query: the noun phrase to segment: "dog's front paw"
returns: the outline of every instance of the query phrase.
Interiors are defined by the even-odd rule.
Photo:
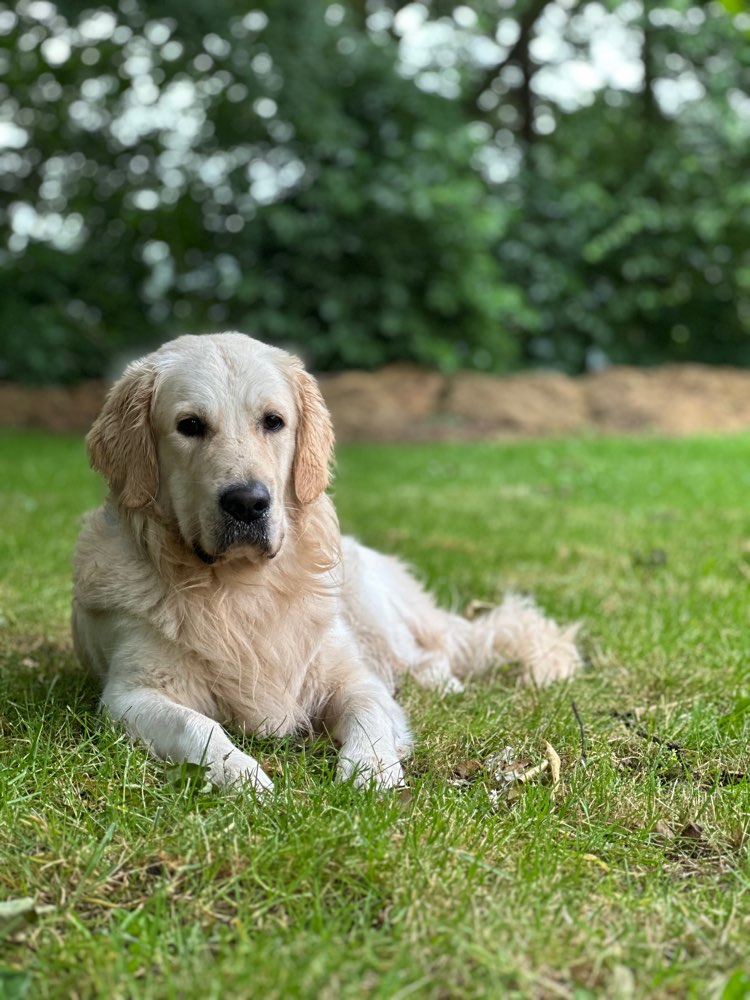
[[[391,752],[377,754],[371,750],[367,753],[353,748],[349,750],[342,748],[337,774],[337,780],[342,781],[352,780],[356,786],[361,787],[371,783],[381,789],[396,788],[404,785],[404,775],[400,760],[394,748]]]
[[[249,787],[259,794],[267,793],[273,790],[273,783],[254,758],[237,750],[233,750],[212,764],[210,768],[210,777],[213,783],[227,790],[240,790],[244,787]]]

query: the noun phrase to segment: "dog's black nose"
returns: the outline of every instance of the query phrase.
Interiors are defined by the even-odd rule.
[[[250,523],[259,519],[267,512],[271,504],[271,498],[268,488],[258,480],[245,483],[227,488],[221,495],[219,499],[220,507],[238,521],[245,523]]]

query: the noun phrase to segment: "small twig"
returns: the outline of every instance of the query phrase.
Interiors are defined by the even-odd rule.
[[[636,718],[633,712],[620,712],[612,709],[609,713],[610,717],[622,722],[625,727],[641,738],[651,743],[667,748],[675,753],[681,766],[686,774],[691,775],[695,781],[702,783],[702,787],[706,787],[705,778],[699,771],[690,769],[683,755],[688,753],[688,749],[673,741],[669,741],[650,733],[643,727],[636,723]],[[746,781],[750,776],[750,772],[723,769],[711,780],[721,786],[735,785]]]
[[[571,705],[573,713],[579,727],[581,747],[580,763],[585,766],[587,763],[587,746],[585,728],[580,714],[575,701],[571,699]]]
[[[622,722],[625,727],[633,732],[641,738],[647,741],[664,747],[675,752],[678,756],[686,752],[686,748],[675,742],[663,739],[649,732],[643,727],[637,724],[632,712],[621,712],[616,710],[612,710],[609,716]]]

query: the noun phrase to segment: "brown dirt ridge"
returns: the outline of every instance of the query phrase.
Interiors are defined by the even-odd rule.
[[[750,369],[678,364],[649,368],[618,366],[578,377],[542,370],[502,376],[467,371],[448,376],[407,364],[394,364],[375,372],[353,371],[322,375],[319,380],[340,441],[411,441],[550,436],[590,431],[679,435],[692,433],[736,431],[750,428]],[[100,408],[108,386],[102,381],[87,381],[74,386],[23,386],[13,383],[0,383],[0,427],[45,429],[57,432],[86,432]]]

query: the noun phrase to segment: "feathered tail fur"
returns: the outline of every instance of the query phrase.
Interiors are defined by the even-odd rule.
[[[451,614],[449,627],[444,630],[451,673],[460,679],[465,679],[504,663],[516,663],[521,666],[523,679],[527,682],[543,685],[570,677],[582,663],[575,641],[580,625],[576,623],[563,627],[544,615],[531,598],[515,594],[508,594],[499,606],[471,621]]]

